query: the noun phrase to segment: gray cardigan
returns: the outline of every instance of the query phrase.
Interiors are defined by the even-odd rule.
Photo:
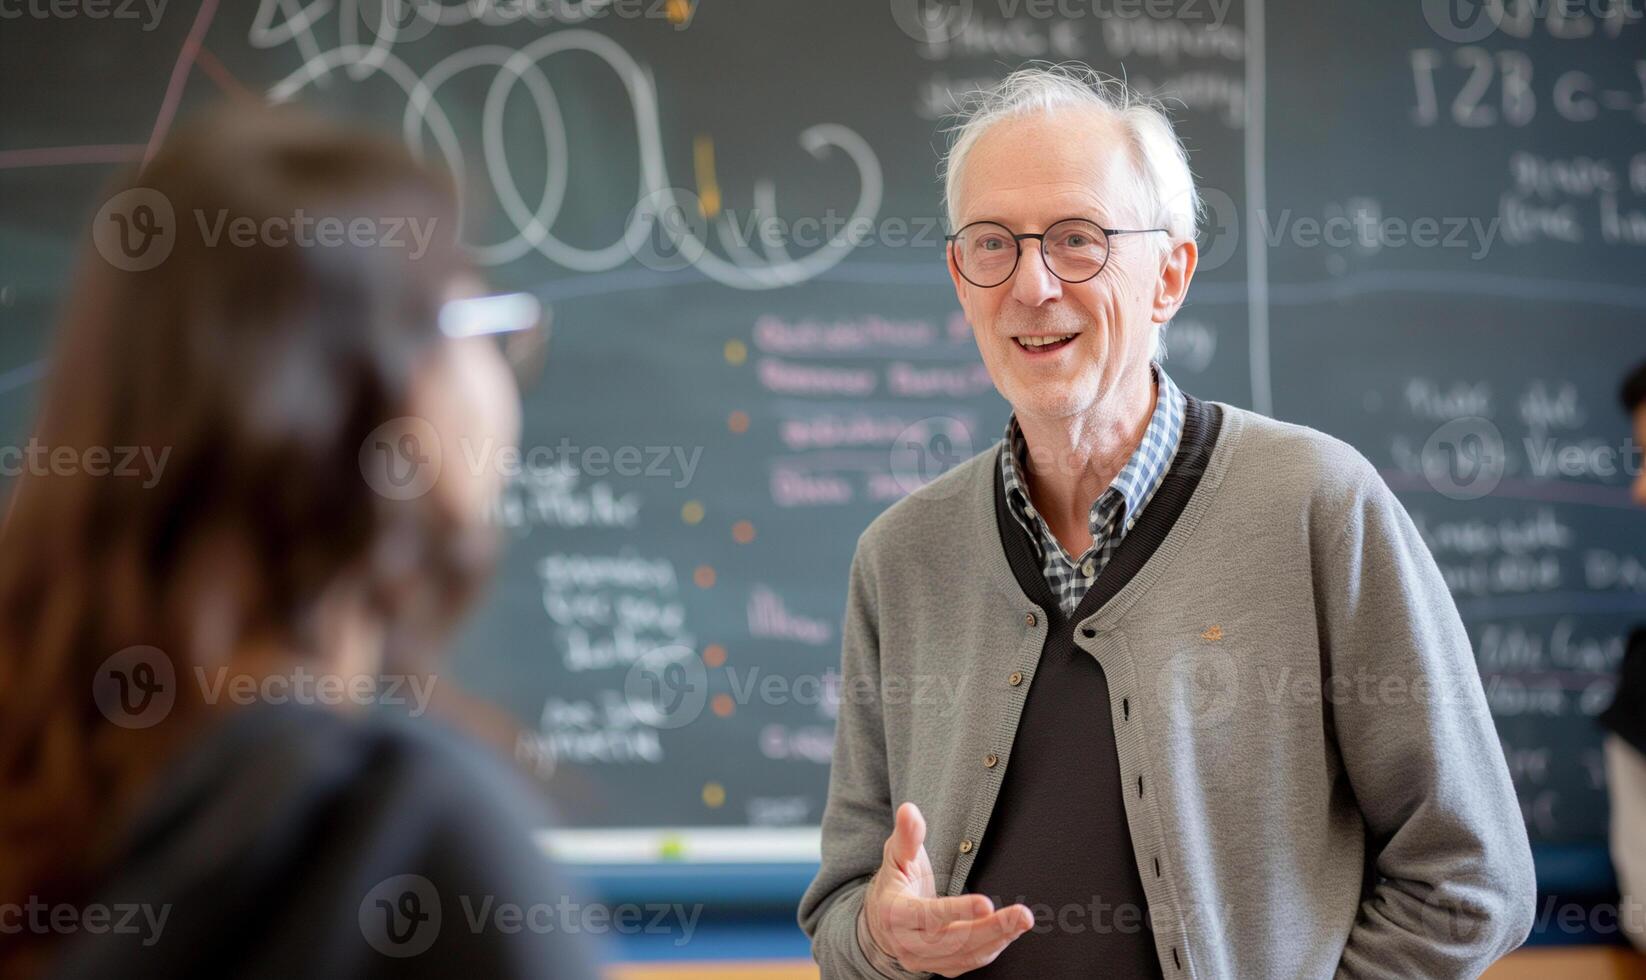
[[[1077,625],[1076,643],[1100,663],[1109,681],[1114,732],[1124,785],[1130,848],[1143,880],[1165,977],[1475,977],[1528,936],[1535,907],[1534,873],[1524,825],[1462,623],[1436,566],[1406,513],[1371,465],[1354,448],[1321,433],[1222,404],[1223,424],[1200,483],[1156,552],[1113,598]],[[858,945],[855,923],[898,804],[911,799],[923,810],[938,895],[962,895],[985,833],[1048,627],[1009,569],[997,526],[994,493],[996,446],[888,509],[861,536],[852,565],[843,644],[844,679],[822,839],[822,864],[798,911],[824,978],[879,978]]]

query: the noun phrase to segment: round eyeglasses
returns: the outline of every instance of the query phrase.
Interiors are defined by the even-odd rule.
[[[1109,229],[1085,219],[1065,219],[1055,223],[1039,234],[1016,234],[1002,224],[978,220],[945,237],[954,247],[956,264],[962,276],[969,282],[981,288],[992,288],[1009,280],[1019,264],[1023,240],[1039,239],[1041,257],[1048,270],[1060,280],[1070,283],[1084,282],[1098,275],[1105,265],[1110,252],[1109,239],[1118,235],[1167,232],[1164,228],[1142,229]]]

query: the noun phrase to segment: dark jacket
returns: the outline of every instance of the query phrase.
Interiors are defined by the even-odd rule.
[[[495,754],[430,722],[345,717],[330,710],[287,704],[236,709],[163,776],[157,798],[131,829],[92,901],[123,929],[77,930],[64,939],[53,973],[65,977],[531,977],[584,978],[596,975],[584,936],[557,929],[566,908],[580,909],[530,838],[548,819],[528,786]],[[504,909],[544,906],[529,928],[499,929]]]
[[[1642,754],[1646,754],[1646,627],[1634,629],[1630,635],[1620,669],[1617,689],[1612,702],[1597,718],[1601,725],[1619,736]]]

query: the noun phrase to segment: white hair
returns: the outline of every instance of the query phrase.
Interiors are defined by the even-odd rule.
[[[1126,143],[1131,170],[1130,191],[1126,200],[1115,204],[1115,219],[1136,222],[1129,227],[1168,229],[1167,240],[1154,243],[1164,252],[1181,242],[1194,240],[1202,207],[1185,150],[1161,101],[1137,95],[1124,80],[1105,76],[1088,66],[1073,62],[1058,64],[1040,62],[1020,67],[991,88],[976,90],[957,98],[954,123],[944,131],[953,135],[940,164],[945,206],[952,230],[960,225],[955,191],[969,153],[980,137],[997,123],[1035,113],[1047,113],[1064,109],[1093,109],[1117,123]],[[1165,355],[1164,329],[1157,337],[1157,360]]]

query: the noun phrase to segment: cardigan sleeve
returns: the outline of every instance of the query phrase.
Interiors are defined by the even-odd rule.
[[[1535,877],[1525,826],[1464,627],[1439,569],[1408,514],[1372,467],[1365,463],[1336,540],[1314,558],[1323,655],[1337,744],[1346,774],[1366,823],[1368,850],[1375,860],[1375,882],[1362,902],[1341,957],[1338,976],[1348,978],[1473,977],[1524,941],[1532,925],[1536,902]]]
[[[852,563],[843,636],[841,690],[827,801],[822,821],[822,859],[819,872],[800,901],[798,923],[810,939],[822,977],[830,979],[885,980],[887,976],[875,968],[860,945],[858,923],[868,882],[880,865],[885,839],[891,832],[896,814],[890,791],[880,692],[879,649],[875,594],[865,544],[861,539]],[[890,975],[895,980],[928,976],[900,971]]]

